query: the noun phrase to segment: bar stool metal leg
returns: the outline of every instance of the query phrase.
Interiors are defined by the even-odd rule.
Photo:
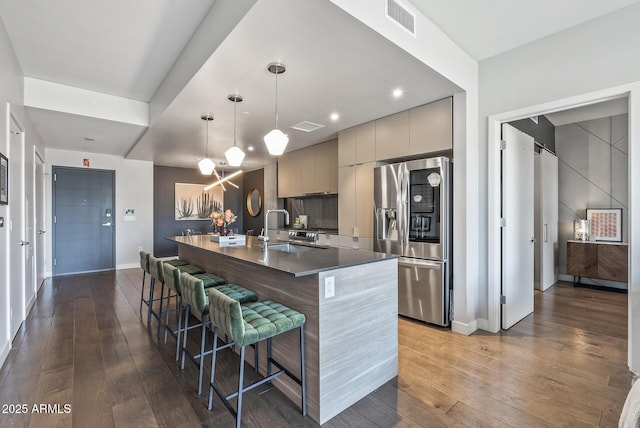
[[[304,341],[304,325],[299,327],[300,335],[300,346],[301,368],[301,388],[302,410],[302,415],[306,416],[307,412],[306,405],[306,385],[305,364]]]
[[[185,311],[185,325],[183,334],[182,353],[181,365],[181,369],[184,370],[186,351],[187,336],[189,325],[189,315],[191,311],[191,307],[187,303]]]
[[[164,292],[165,286],[164,281],[161,285],[160,306],[159,305],[158,320],[157,333],[157,337],[160,338],[161,333],[162,321],[161,323],[162,317],[163,308]],[[169,294],[170,296],[170,291]]]
[[[142,315],[142,308],[144,301],[145,282],[146,276],[146,271],[143,270],[142,285],[140,302],[140,306],[139,311],[141,317]]]
[[[203,313],[202,318],[202,324],[201,331],[202,329],[201,338],[200,356],[199,365],[199,374],[198,391],[198,395],[201,395],[202,391],[202,383],[204,366],[205,346],[206,335],[207,325],[207,315]]]
[[[147,316],[147,325],[149,326],[151,322],[151,320],[153,308],[154,290],[155,286],[155,279],[152,275],[151,277],[149,289],[148,307]]]
[[[245,346],[242,345],[240,355],[240,367],[238,387],[237,403],[236,424],[236,428],[241,428],[241,421],[242,401],[244,389],[243,385],[244,383],[244,370]]]

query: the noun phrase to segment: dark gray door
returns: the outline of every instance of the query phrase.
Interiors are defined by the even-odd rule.
[[[53,274],[58,275],[114,269],[115,197],[114,193],[115,183],[115,171],[53,166],[53,173],[53,255],[54,259]]]

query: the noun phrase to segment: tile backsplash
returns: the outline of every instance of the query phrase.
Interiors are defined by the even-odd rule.
[[[337,195],[327,195],[329,196],[298,198],[287,198],[285,204],[286,208],[289,212],[291,216],[291,223],[294,223],[296,217],[300,215],[308,215],[308,229],[315,229],[338,230],[338,199]]]

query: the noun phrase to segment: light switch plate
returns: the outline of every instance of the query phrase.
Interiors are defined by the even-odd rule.
[[[335,293],[335,277],[331,276],[332,277],[326,277],[325,280],[325,298],[329,298],[334,297]]]

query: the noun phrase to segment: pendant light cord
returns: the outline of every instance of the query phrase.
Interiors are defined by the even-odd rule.
[[[275,129],[278,129],[278,77],[279,71],[278,66],[276,66],[275,73],[276,78],[275,79]]]
[[[237,111],[238,95],[236,94],[234,101],[234,147],[236,147],[236,135],[237,117]]]
[[[205,158],[208,158],[208,135],[209,121],[210,120],[206,119],[206,139],[205,154]]]

